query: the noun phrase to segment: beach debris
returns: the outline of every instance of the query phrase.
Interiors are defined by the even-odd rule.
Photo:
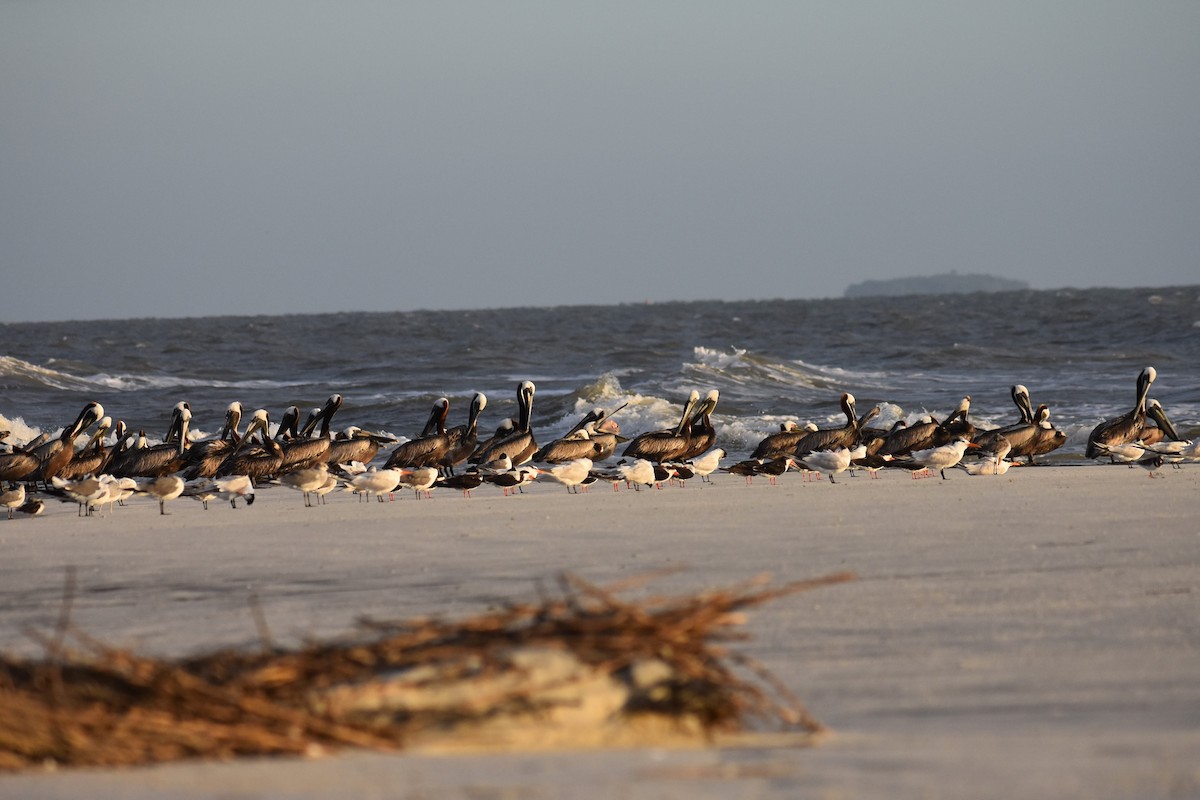
[[[841,573],[774,586],[766,576],[737,586],[672,597],[620,598],[658,576],[645,576],[604,588],[572,575],[560,576],[557,593],[543,590],[536,602],[510,603],[458,621],[427,617],[395,622],[363,619],[353,635],[287,650],[273,643],[260,609],[254,604],[262,645],[258,650],[226,649],[178,660],[148,657],[104,645],[69,623],[75,572],[69,571],[60,620],[51,635],[29,632],[46,650],[40,661],[0,656],[0,771],[56,766],[110,766],[255,755],[316,755],[344,748],[536,749],[644,745],[699,746],[748,731],[752,721],[810,740],[824,728],[789,690],[752,659],[729,648],[728,642],[744,641],[745,610],[792,594],[853,580],[853,574]]]

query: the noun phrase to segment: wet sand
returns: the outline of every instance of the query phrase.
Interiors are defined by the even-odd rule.
[[[156,504],[142,499],[101,518],[77,519],[74,505],[53,505],[41,519],[0,520],[0,648],[29,655],[41,652],[22,629],[52,627],[58,616],[66,565],[77,567],[73,623],[107,642],[157,654],[180,654],[258,640],[247,598],[257,596],[275,640],[286,643],[345,632],[359,615],[396,619],[421,614],[467,615],[506,599],[527,599],[564,569],[600,583],[671,566],[684,569],[653,584],[659,592],[690,592],[738,583],[768,570],[782,581],[853,569],[859,580],[778,601],[752,612],[744,651],[764,662],[833,732],[817,746],[474,755],[344,753],[313,760],[274,759],[0,776],[0,797],[399,797],[480,798],[635,797],[1142,798],[1200,796],[1200,525],[1196,516],[1200,469],[1191,465],[1151,481],[1143,471],[1109,466],[1019,468],[1004,476],[914,480],[899,472],[809,483],[789,473],[776,486],[718,475],[715,484],[614,493],[605,485],[577,497],[548,482],[509,499],[484,486],[469,500],[439,489],[432,500],[359,503],[349,494],[332,495],[327,506],[306,509],[298,492],[267,487],[249,509],[177,499],[160,518]]]

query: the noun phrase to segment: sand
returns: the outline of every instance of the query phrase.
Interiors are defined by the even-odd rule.
[[[156,504],[142,499],[105,517],[78,520],[74,506],[54,504],[41,519],[0,520],[0,648],[35,656],[41,651],[21,631],[54,626],[67,564],[79,570],[73,622],[109,643],[173,655],[258,640],[247,597],[256,595],[275,639],[287,643],[344,632],[359,615],[394,618],[430,613],[467,615],[504,599],[526,599],[563,569],[600,583],[665,567],[684,568],[654,585],[664,593],[735,584],[767,570],[783,581],[854,569],[858,581],[778,601],[752,613],[745,651],[764,662],[834,732],[813,748],[770,746],[477,755],[347,753],[312,760],[274,759],[0,776],[1,797],[330,797],[485,798],[632,797],[1143,798],[1200,796],[1200,526],[1195,517],[1200,468],[1190,465],[1150,480],[1143,471],[1111,466],[1019,468],[1004,476],[911,480],[905,472],[810,483],[786,474],[777,486],[718,475],[714,485],[614,493],[606,486],[575,497],[556,484],[538,485],[513,498],[484,486],[469,500],[439,489],[432,500],[359,503],[349,494],[332,495],[327,506],[306,509],[299,494],[280,487],[265,489],[249,509],[177,499],[160,518]]]

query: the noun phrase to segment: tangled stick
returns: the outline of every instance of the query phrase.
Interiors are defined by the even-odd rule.
[[[259,651],[226,649],[183,660],[149,658],[102,645],[68,621],[76,581],[70,572],[64,593],[63,610],[51,637],[31,633],[45,646],[45,659],[34,662],[0,656],[0,769],[22,769],[47,763],[94,766],[139,764],[198,757],[314,753],[346,747],[396,749],[426,730],[450,730],[491,720],[530,718],[542,724],[560,711],[586,705],[597,686],[615,699],[608,718],[648,716],[695,721],[703,731],[734,731],[756,717],[809,732],[822,729],[793,694],[756,662],[724,645],[746,638],[734,629],[745,621],[744,610],[791,594],[852,580],[845,572],[771,588],[765,579],[689,596],[622,600],[616,595],[634,583],[602,588],[573,575],[561,576],[558,595],[542,594],[537,602],[517,603],[461,620],[422,618],[394,622],[360,619],[358,634],[289,651],[273,646],[260,611],[255,618],[263,640]]]

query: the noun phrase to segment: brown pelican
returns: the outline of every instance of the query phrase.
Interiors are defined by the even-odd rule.
[[[942,424],[931,416],[925,420],[894,430],[887,438],[876,454],[882,456],[902,456],[917,450],[941,446],[950,442],[954,437]]]
[[[356,462],[367,464],[374,459],[382,445],[396,442],[394,438],[364,431],[356,426],[350,426],[332,441],[326,456],[326,463],[333,465]]]
[[[1181,440],[1174,426],[1161,405],[1157,400],[1148,399],[1146,409],[1147,415],[1155,421],[1156,426],[1148,426],[1144,429],[1140,438],[1145,445],[1155,445],[1165,441],[1177,442]]]
[[[590,411],[563,436],[542,447],[533,455],[533,460],[548,463],[562,463],[585,457],[595,461],[601,461],[611,456],[620,442],[624,441],[619,435],[620,427],[603,408],[595,408]]]
[[[45,435],[40,436],[23,447],[15,447],[12,452],[0,454],[0,481],[36,480],[41,477],[36,474],[47,459],[61,451],[69,441],[68,454],[64,458],[63,465],[74,455],[73,443],[80,433],[103,416],[103,408],[95,402],[86,405],[72,424],[65,427],[59,437],[52,439]]]
[[[59,446],[49,448],[50,453],[42,462],[34,477],[48,485],[52,478],[58,475],[75,456],[74,441],[85,429],[102,418],[104,413],[103,408],[99,403],[91,402],[83,409],[73,425],[64,430],[58,440]]]
[[[384,464],[385,469],[432,466],[437,465],[450,450],[451,444],[445,425],[450,406],[448,398],[442,397],[435,400],[429,423],[421,436],[398,445]]]
[[[19,446],[14,448],[12,452],[0,454],[0,481],[6,480],[11,481],[24,480],[35,472],[40,465],[40,460],[33,452]]]
[[[469,459],[473,463],[483,463],[492,460],[502,453],[507,454],[515,466],[519,466],[531,460],[538,447],[531,426],[531,418],[535,389],[535,385],[526,379],[519,384],[517,390],[518,416],[512,433],[507,436],[493,439],[485,448],[482,444]]]
[[[840,400],[840,404],[847,421],[841,428],[823,429],[807,434],[796,443],[791,452],[798,457],[805,457],[809,452],[844,448],[848,449],[855,446],[859,437],[859,421],[856,415],[855,399],[851,393],[842,393]],[[877,408],[874,413],[878,413]]]
[[[101,467],[106,464],[109,458],[109,451],[104,444],[104,440],[113,425],[111,416],[105,416],[99,422],[97,429],[92,435],[90,439],[58,473],[59,477],[69,480],[77,480],[89,475],[100,475]]]
[[[159,477],[179,471],[186,466],[186,452],[189,445],[188,436],[191,414],[189,405],[181,402],[173,408],[172,419],[164,444],[148,447],[140,447],[123,451],[110,461],[107,468],[110,473],[118,477]]]
[[[781,424],[779,432],[768,435],[761,440],[751,454],[751,460],[769,460],[791,453],[798,442],[810,433],[819,430],[815,424],[807,423],[803,426],[799,426],[796,422],[790,420]]]
[[[475,452],[468,458],[468,462],[474,464],[487,463],[479,460],[478,455],[486,451],[492,450],[493,444],[506,438],[514,432],[516,427],[516,421],[512,418],[505,418],[497,427],[492,436],[478,443]],[[497,453],[494,457],[488,460],[494,460],[504,454]]]
[[[236,451],[223,462],[217,473],[217,477],[248,476],[252,481],[272,476],[278,473],[283,462],[284,454],[281,445],[269,435],[269,416],[266,410],[258,409],[254,414]],[[257,432],[261,445],[255,443],[254,436]]]
[[[242,403],[233,400],[227,408],[224,425],[217,439],[193,443],[186,456],[187,466],[183,476],[187,480],[214,477],[222,462],[236,450],[241,438],[239,427],[243,411]]]
[[[714,389],[708,392],[706,396],[698,405],[693,414],[691,423],[689,445],[679,459],[688,460],[706,452],[714,446],[716,441],[716,432],[711,420],[711,416],[717,405],[719,398],[719,391]]]
[[[455,466],[466,461],[475,450],[478,444],[478,417],[487,406],[487,397],[481,392],[475,392],[471,400],[466,424],[449,428],[446,433],[451,445],[439,463],[444,473],[453,475]]]
[[[1096,458],[1105,455],[1097,449],[1097,444],[1116,445],[1128,443],[1139,439],[1145,426],[1146,414],[1146,402],[1150,386],[1158,375],[1153,367],[1147,367],[1139,373],[1137,380],[1137,395],[1134,407],[1124,415],[1104,421],[1095,427],[1089,435],[1085,454],[1085,458]]]
[[[327,400],[324,406],[311,415],[302,430],[297,431],[294,423],[290,428],[291,438],[280,444],[284,452],[284,460],[280,468],[280,472],[288,472],[299,469],[311,468],[324,461],[330,447],[330,421],[342,404],[344,398],[339,394],[333,394]],[[316,434],[316,426],[319,421],[321,425],[320,431]]]
[[[658,430],[643,433],[633,439],[621,454],[626,458],[643,459],[653,462],[677,460],[690,446],[692,417],[700,401],[699,391],[693,390],[684,406],[680,421],[673,429]]]

